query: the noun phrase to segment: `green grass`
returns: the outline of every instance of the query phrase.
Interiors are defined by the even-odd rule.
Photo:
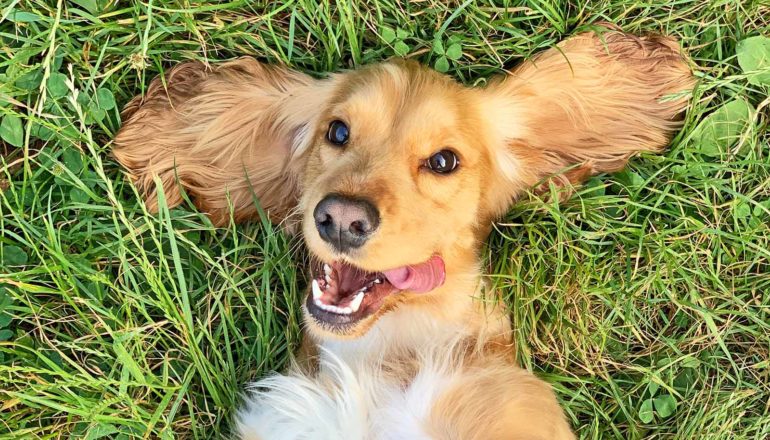
[[[321,5],[306,0],[281,2],[152,1],[147,3],[86,0],[66,2],[13,0],[0,6],[0,253],[0,438],[211,438],[226,436],[244,384],[282,366],[299,339],[297,303],[303,288],[300,243],[263,224],[217,229],[190,207],[149,215],[109,154],[110,140],[120,126],[119,107],[144,89],[155,74],[185,59],[219,61],[245,54],[315,73],[354,67],[405,52],[471,85],[597,21],[608,20],[631,32],[656,31],[677,35],[697,63],[700,81],[685,127],[666,154],[635,159],[627,172],[596,177],[571,200],[561,204],[532,199],[515,206],[493,235],[488,250],[490,274],[510,303],[520,361],[554,385],[579,436],[586,439],[625,438],[764,439],[770,436],[770,165],[767,86],[757,85],[740,69],[735,55],[737,42],[753,35],[770,35],[770,7],[762,2],[679,0],[669,3],[636,0],[477,2],[339,2]],[[752,108],[729,145],[709,149],[698,124],[726,102],[747,99]],[[440,40],[449,58],[436,52],[434,41]],[[459,42],[462,54],[448,48]]]

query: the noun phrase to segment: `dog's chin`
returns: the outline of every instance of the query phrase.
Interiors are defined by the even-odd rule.
[[[435,255],[423,262],[375,272],[362,269],[348,262],[340,261],[318,262],[311,267],[312,275],[311,288],[305,303],[305,310],[308,320],[325,333],[343,337],[355,336],[364,333],[366,328],[391,305],[397,303],[398,296],[408,292],[417,294],[426,293],[442,285],[446,276],[443,258]]]

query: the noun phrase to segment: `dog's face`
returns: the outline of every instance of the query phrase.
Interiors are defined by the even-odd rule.
[[[472,261],[479,243],[479,220],[490,216],[482,192],[492,180],[494,154],[476,94],[445,76],[413,63],[395,62],[337,76],[329,104],[323,109],[309,141],[299,211],[302,215],[304,239],[314,257],[312,289],[306,301],[307,323],[320,331],[354,337],[365,330],[384,313],[411,302],[423,302],[458,273],[476,270],[466,262]]]
[[[593,173],[619,170],[633,152],[663,149],[677,121],[694,81],[673,40],[657,37],[636,37],[613,31],[580,34],[520,65],[511,76],[494,79],[484,88],[469,88],[413,62],[391,62],[319,80],[284,68],[267,66],[247,58],[220,65],[213,72],[201,63],[185,63],[169,71],[165,82],[154,80],[144,97],[133,100],[122,114],[126,121],[115,141],[114,155],[130,172],[152,210],[157,208],[156,182],[161,182],[169,207],[182,203],[183,188],[215,224],[254,219],[261,211],[255,207],[255,197],[273,221],[292,224],[293,212],[301,217],[303,236],[313,257],[311,289],[305,303],[306,321],[314,335],[354,337],[364,333],[387,312],[420,306],[445,317],[459,295],[467,299],[479,281],[477,254],[492,220],[506,209],[520,192],[549,177],[558,185],[577,183]]]

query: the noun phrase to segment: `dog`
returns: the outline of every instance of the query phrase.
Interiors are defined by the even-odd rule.
[[[150,210],[156,210],[160,186],[170,207],[183,203],[184,194],[217,225],[253,220],[264,214],[288,231],[301,233],[312,257],[309,292],[302,308],[306,335],[297,360],[287,373],[262,379],[236,419],[242,439],[571,439],[575,436],[550,386],[515,364],[508,316],[481,275],[480,250],[493,224],[527,189],[569,189],[594,174],[621,170],[635,152],[663,150],[678,127],[695,79],[675,40],[664,36],[633,36],[608,26],[575,35],[478,88],[470,88],[413,61],[396,59],[319,79],[279,66],[266,65],[247,57],[209,68],[199,61],[179,64],[128,104],[123,114],[125,123],[114,140],[114,156],[128,171]]]

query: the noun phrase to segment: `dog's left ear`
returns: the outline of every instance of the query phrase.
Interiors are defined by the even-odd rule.
[[[153,80],[144,96],[134,98],[123,111],[124,123],[116,137],[113,155],[127,170],[140,191],[150,212],[158,209],[158,186],[162,187],[168,207],[181,204],[185,191],[197,207],[208,215],[215,225],[227,225],[231,211],[236,222],[254,219],[258,214],[255,198],[274,223],[282,223],[296,207],[308,147],[318,118],[326,103],[330,88],[328,80],[317,80],[304,74],[281,67],[264,65],[251,58],[245,57],[210,68],[199,61],[178,64],[163,77]]]
[[[692,73],[675,40],[659,36],[639,37],[611,30],[600,33],[592,32],[577,35],[527,61],[504,77],[495,80],[482,91],[482,113],[489,123],[494,153],[496,176],[487,200],[491,217],[502,214],[520,192],[544,180],[565,187],[577,184],[596,173],[617,171],[624,167],[628,158],[639,151],[659,151],[667,145],[671,135],[681,124],[680,117],[688,102],[689,94],[694,85]]]

